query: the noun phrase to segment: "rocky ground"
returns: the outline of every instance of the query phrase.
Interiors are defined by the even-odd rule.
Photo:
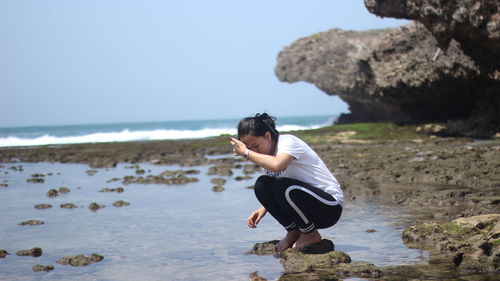
[[[331,128],[296,133],[314,148],[342,183],[347,200],[376,200],[384,204],[405,206],[413,210],[414,216],[403,236],[404,241],[408,246],[430,250],[433,254],[431,265],[423,266],[381,268],[368,264],[343,265],[339,266],[329,265],[334,271],[324,270],[324,261],[310,266],[297,265],[295,261],[311,259],[298,257],[296,253],[277,257],[292,260],[295,268],[303,268],[284,275],[289,280],[320,280],[350,276],[385,279],[392,279],[402,275],[419,279],[420,273],[436,270],[436,264],[446,265],[446,273],[452,272],[458,276],[474,274],[485,276],[482,280],[500,271],[499,237],[500,169],[500,140],[475,141],[463,138],[446,138],[417,134],[412,126],[401,127],[392,125],[371,125],[367,128],[335,126]],[[178,164],[187,167],[210,164],[210,173],[215,176],[228,175],[233,168],[243,168],[246,174],[254,173],[257,167],[239,158],[225,157],[206,157],[212,155],[230,155],[231,149],[227,135],[215,138],[198,140],[141,142],[102,144],[84,144],[22,148],[0,148],[0,163],[35,162],[87,163],[90,167],[112,167],[121,162],[134,164],[148,162],[160,165]],[[143,177],[139,170],[134,177],[123,179],[123,183],[165,181],[178,184],[194,181],[197,170],[189,170],[189,172],[180,174],[172,170],[171,174]],[[33,175],[33,180],[43,180],[43,176]],[[216,187],[222,184],[214,181]],[[104,190],[101,192],[120,192]]]

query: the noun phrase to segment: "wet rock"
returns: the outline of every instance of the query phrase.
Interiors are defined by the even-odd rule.
[[[254,189],[255,187],[255,185],[249,185],[251,186],[247,186],[244,188],[249,189]]]
[[[353,263],[341,263],[337,265],[335,269],[336,275],[343,277],[349,277],[353,276],[363,278],[381,278],[384,274],[384,268],[380,268],[375,265],[371,263],[365,262],[357,262]]]
[[[0,249],[0,258],[5,258],[7,255],[11,254],[9,253],[5,250],[4,249]]]
[[[366,232],[369,233],[373,233],[377,231],[374,229],[367,229]]]
[[[38,257],[42,255],[42,249],[38,247],[34,247],[34,248],[26,250],[21,250],[17,252],[16,251],[16,255],[21,256],[27,256]]]
[[[140,175],[145,174],[145,170],[143,169],[138,169],[134,172],[138,175]]]
[[[44,176],[46,175],[42,174],[32,174],[30,179],[27,179],[27,182],[34,183],[44,183],[45,181]]]
[[[285,274],[296,273],[308,272],[313,271],[327,271],[332,270],[334,272],[336,265],[343,263],[350,263],[351,259],[346,253],[339,251],[333,251],[323,254],[305,254],[296,250],[290,249],[278,255],[284,268]]]
[[[120,193],[124,192],[124,188],[123,187],[120,187],[116,188],[103,188],[98,192],[113,192]]]
[[[106,181],[106,183],[111,183],[111,182],[123,180],[120,178],[114,177],[116,178],[109,179],[111,180]]]
[[[248,180],[252,179],[252,176],[238,176],[234,178],[236,179],[235,180],[239,181]]]
[[[77,208],[79,207],[72,203],[63,203],[65,204],[61,204],[60,206],[61,208],[70,209]]]
[[[223,186],[226,182],[226,179],[222,178],[213,178],[212,180],[211,178],[211,183],[215,184],[219,186]]]
[[[370,263],[362,262],[351,263],[351,259],[348,254],[340,251],[334,251],[334,247],[333,242],[327,239],[323,239],[321,243],[314,245],[308,249],[304,249],[300,251],[293,249],[289,249],[281,253],[276,251],[276,244],[280,241],[276,240],[262,243],[256,243],[250,251],[245,254],[268,255],[273,255],[278,258],[283,266],[284,273],[288,280],[336,280],[340,278],[356,277],[369,278],[377,278],[382,277],[384,270]]]
[[[87,170],[86,173],[88,176],[92,176],[96,174],[94,173],[96,173],[99,171],[92,169],[91,170]]]
[[[118,163],[115,159],[109,158],[94,158],[89,164],[90,167],[95,168],[115,168]]]
[[[305,254],[322,254],[334,251],[334,244],[331,240],[327,239],[322,239],[321,243],[317,243],[307,246],[299,251]]]
[[[70,191],[70,189],[66,187],[60,187],[58,191],[60,193],[69,193]]]
[[[276,244],[279,243],[279,240],[273,240],[271,241],[259,243],[254,244],[254,245],[250,251],[246,252],[246,254],[265,255],[273,255],[277,253],[276,248]]]
[[[105,205],[101,205],[95,202],[93,202],[89,205],[89,209],[93,210],[91,211],[96,211],[100,209],[105,207]]]
[[[130,204],[129,202],[121,200],[117,200],[119,201],[114,202],[112,205],[116,207],[129,206]]]
[[[318,243],[307,246],[300,250],[301,253],[306,254],[322,254],[334,251],[334,245],[332,241],[328,239],[322,239],[321,243]],[[279,243],[279,239],[261,243],[256,243],[251,250],[245,254],[266,255],[276,255],[276,254],[280,255],[276,249],[276,244]]]
[[[221,192],[225,190],[226,189],[222,186],[214,186],[213,188],[212,186],[212,191],[215,192]]]
[[[43,271],[48,272],[54,270],[54,266],[52,265],[41,265],[39,264],[34,266],[33,265],[32,270],[35,272],[41,272]]]
[[[188,170],[168,170],[164,171],[161,175],[167,177],[177,177],[183,175],[196,175],[200,173],[200,171],[195,169],[190,169]]]
[[[246,175],[251,175],[256,173],[260,168],[258,165],[252,164],[245,164],[243,167],[243,173]]]
[[[58,191],[55,189],[51,189],[47,192],[47,196],[50,197],[55,197],[59,195]]]
[[[230,165],[222,164],[224,165],[210,166],[208,170],[207,175],[230,176],[232,176],[233,175],[232,168],[234,166]]]
[[[32,219],[18,223],[18,225],[40,225],[44,224],[44,222],[40,220],[35,220]]]
[[[173,171],[167,170],[158,175],[149,175],[145,177],[139,176],[140,177],[130,176],[124,176],[122,183],[125,184],[139,183],[140,184],[157,184],[178,185],[182,185],[199,181],[199,179],[194,177],[188,177],[187,175],[199,174],[199,170],[190,169],[192,170],[181,170]]]
[[[35,205],[35,208],[38,209],[45,209],[52,208],[52,205],[50,204],[39,204]]]
[[[105,258],[102,256],[97,254],[93,254],[89,256],[80,255],[70,256],[59,259],[56,262],[60,264],[66,265],[79,266],[84,266],[102,261]]]
[[[499,241],[500,233],[500,214],[488,214],[464,218],[460,218],[448,223],[426,223],[407,228],[403,233],[403,240],[406,245],[417,248],[434,248],[447,255],[451,261],[457,266],[459,271],[470,272],[498,272],[500,269],[500,245]]]

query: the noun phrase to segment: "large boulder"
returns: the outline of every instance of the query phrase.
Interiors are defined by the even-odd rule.
[[[279,279],[290,280],[336,280],[336,278],[358,277],[369,278],[377,278],[383,276],[383,269],[378,267],[373,264],[365,262],[359,262],[351,263],[351,259],[349,255],[341,251],[335,251],[333,241],[323,238],[322,242],[306,247],[300,251],[295,249],[288,249],[283,252],[277,252],[276,245],[279,241],[277,240],[255,244],[252,249],[246,254],[267,255],[273,255],[278,258],[283,266],[284,274],[285,278]]]
[[[341,115],[337,123],[372,122],[449,122],[445,133],[478,137],[490,137],[500,130],[500,73],[495,55],[485,52],[481,56],[464,49],[460,41],[450,40],[444,45],[442,37],[436,38],[425,24],[415,22],[395,29],[364,31],[360,32],[335,29],[299,39],[282,50],[278,57],[275,72],[280,81],[292,83],[302,81],[312,83],[329,95],[337,95],[349,105],[350,113]],[[387,1],[367,1],[367,7],[379,7],[372,3],[383,3]],[[381,6],[378,10],[386,11]]]
[[[410,247],[421,248],[435,248],[448,256],[451,261],[456,265],[458,270],[464,272],[491,272],[496,273],[500,272],[500,214],[488,214],[464,218],[460,218],[448,223],[426,223],[410,227],[405,230],[402,235],[404,243]]]
[[[456,40],[461,46],[465,53],[470,56],[476,61],[483,71],[491,72],[499,69],[500,61],[500,21],[499,1],[492,0],[464,0],[446,1],[424,0],[408,0],[404,1],[396,0],[365,0],[365,5],[370,12],[379,16],[416,20],[424,24],[425,26],[437,40],[440,47],[445,51],[450,45],[452,40]]]

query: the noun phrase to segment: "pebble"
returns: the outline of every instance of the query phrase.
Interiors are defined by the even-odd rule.
[[[21,256],[27,256],[38,257],[42,255],[42,249],[38,247],[34,247],[34,248],[26,250],[21,250],[17,252],[16,251],[16,255]]]
[[[212,189],[212,191],[217,192],[221,192],[225,190],[226,189],[222,186],[214,186]]]
[[[44,222],[40,220],[35,220],[32,219],[18,223],[18,225],[39,225],[44,224]]]
[[[60,206],[61,208],[70,209],[77,208],[79,207],[72,203],[63,203],[65,204],[61,204]]]
[[[119,201],[114,202],[112,205],[116,207],[129,206],[130,204],[129,202],[121,200],[117,200]]]
[[[91,211],[96,211],[101,208],[104,208],[105,206],[106,205],[101,205],[95,202],[94,202],[89,205],[89,209],[93,210]]]
[[[66,265],[79,266],[84,266],[102,261],[105,258],[102,256],[97,254],[93,254],[90,256],[78,255],[65,257],[57,260],[56,262],[60,264]]]
[[[56,189],[51,189],[47,192],[47,196],[50,197],[54,197],[58,196],[59,193],[58,192]]]
[[[43,271],[48,272],[54,270],[54,266],[52,265],[42,265],[38,264],[34,266],[33,265],[32,270],[35,272],[39,272]]]
[[[39,204],[35,205],[35,208],[38,209],[45,209],[52,208],[52,205],[50,204]]]
[[[0,258],[5,258],[7,255],[11,254],[9,253],[5,250],[4,249],[0,249]]]

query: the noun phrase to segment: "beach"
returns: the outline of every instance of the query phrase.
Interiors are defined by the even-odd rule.
[[[258,205],[252,190],[253,183],[261,171],[251,163],[232,156],[228,135],[203,139],[59,145],[0,149],[2,214],[7,218],[1,221],[0,247],[11,254],[0,260],[0,278],[11,280],[34,280],[45,274],[52,280],[72,279],[127,280],[248,280],[252,278],[260,280],[292,280],[289,275],[284,275],[279,260],[271,256],[244,255],[256,243],[280,238],[285,234],[271,217],[266,217],[256,230],[249,230],[243,221]],[[389,277],[391,269],[412,278],[420,274],[421,280],[433,279],[438,271],[440,281],[461,276],[433,247],[411,249],[404,244],[401,238],[403,231],[414,224],[448,222],[458,218],[497,213],[500,200],[500,142],[496,140],[476,140],[465,138],[446,138],[422,134],[410,134],[393,138],[389,131],[401,128],[389,127],[382,137],[365,136],[354,127],[337,132],[327,128],[293,133],[309,142],[341,183],[347,200],[344,216],[337,226],[322,232],[324,237],[334,241],[336,250],[348,253],[354,262],[368,262],[384,268]],[[94,254],[104,257],[101,261],[79,267],[55,263],[60,258],[80,254],[87,256]],[[38,247],[44,251],[40,257],[23,257],[15,255],[16,251]],[[47,272],[34,272],[31,267],[37,264],[52,265],[56,268]],[[491,280],[493,272],[474,273],[475,280]],[[17,225],[28,220],[43,221],[38,225]],[[50,208],[36,209],[37,204],[50,204]],[[52,188],[57,191],[53,197],[47,194]]]

